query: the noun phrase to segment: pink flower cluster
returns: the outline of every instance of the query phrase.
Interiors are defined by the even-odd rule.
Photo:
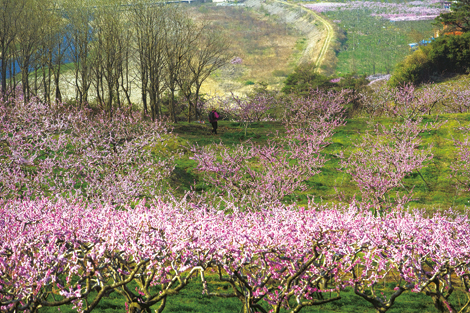
[[[373,14],[370,16],[378,16],[383,18],[394,22],[403,21],[413,21],[428,20],[432,20],[436,18],[440,14],[427,14],[423,12],[423,13],[419,15],[411,13],[407,14]]]
[[[26,104],[19,98],[0,102],[0,198],[24,198],[48,196],[52,197],[67,196],[95,201],[127,203],[131,198],[152,197],[159,191],[159,182],[173,170],[173,157],[169,155],[156,155],[155,150],[160,150],[168,139],[169,133],[164,123],[159,122],[151,123],[142,121],[138,113],[117,112],[111,120],[104,111],[95,112],[90,109],[77,109],[60,104],[56,106],[50,106],[35,99]]]
[[[365,8],[371,11],[371,16],[378,16],[393,21],[408,21],[434,19],[436,17],[441,13],[446,12],[446,10],[434,7],[435,1],[416,1],[405,3],[390,3],[370,1],[351,1],[344,3],[332,2],[316,3],[304,5],[305,7],[320,13],[338,10],[342,11],[345,10],[362,10]]]
[[[141,203],[134,207],[94,206],[63,199],[55,201],[44,200],[26,201],[13,200],[0,202],[0,308],[2,312],[31,311],[40,306],[59,306],[74,302],[78,312],[89,312],[114,289],[126,288],[122,294],[128,306],[150,307],[162,302],[185,287],[198,272],[202,277],[202,292],[210,296],[245,295],[237,298],[246,306],[256,309],[263,300],[275,313],[293,302],[297,312],[303,307],[338,300],[341,292],[346,286],[352,286],[357,294],[376,306],[393,304],[394,299],[406,290],[419,291],[430,288],[435,280],[450,288],[454,277],[463,278],[470,274],[470,226],[467,215],[450,214],[436,214],[428,218],[419,212],[394,211],[377,217],[353,206],[333,209],[313,207],[309,209],[268,205],[265,210],[242,212],[232,205],[227,208],[232,214],[226,214],[209,207],[199,207],[187,202],[154,202],[149,205]],[[403,281],[389,297],[363,292],[393,273]],[[231,293],[218,293],[204,277],[213,270],[221,274],[215,283],[231,283]],[[315,294],[334,291],[336,296],[319,300]],[[445,295],[445,288],[439,288],[436,292]],[[51,295],[62,295],[60,300]]]
[[[238,57],[233,58],[230,62],[232,64],[242,64],[243,62],[242,58]]]

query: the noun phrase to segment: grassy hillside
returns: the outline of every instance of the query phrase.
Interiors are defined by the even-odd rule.
[[[305,39],[288,25],[272,16],[245,7],[227,6],[219,6],[209,3],[191,7],[197,18],[204,19],[212,22],[215,27],[220,27],[230,39],[233,54],[242,59],[242,64],[229,64],[213,74],[203,86],[203,92],[210,94],[225,94],[231,92],[241,94],[250,91],[255,83],[262,81],[268,83],[271,88],[280,88],[284,79],[292,70],[296,66],[301,54],[305,47]]]
[[[455,150],[452,139],[460,137],[461,133],[456,129],[461,125],[468,125],[470,121],[470,114],[447,114],[440,116],[429,116],[424,119],[423,123],[434,121],[448,121],[438,130],[429,132],[423,135],[425,145],[432,145],[433,158],[421,172],[422,177],[416,172],[405,179],[404,183],[407,188],[414,188],[414,199],[409,206],[432,210],[446,209],[450,207],[464,208],[468,203],[469,199],[468,194],[462,194],[458,192],[454,181],[449,178],[450,172],[449,166],[455,159]],[[388,118],[381,118],[371,122],[369,118],[356,118],[348,119],[346,125],[338,129],[332,140],[332,144],[325,149],[324,153],[329,160],[325,165],[321,173],[313,177],[308,183],[309,188],[305,192],[299,193],[287,200],[294,200],[301,204],[305,204],[308,198],[314,196],[316,202],[340,202],[340,193],[343,201],[351,200],[353,196],[359,194],[359,190],[348,174],[339,171],[339,159],[336,155],[342,150],[347,157],[354,147],[353,143],[357,141],[367,129],[371,129],[375,123],[386,125],[394,121]],[[197,124],[178,123],[173,131],[179,136],[179,141],[187,147],[197,144],[201,146],[208,145],[221,141],[227,145],[232,146],[248,139],[261,143],[266,140],[269,133],[282,130],[282,124],[273,122],[255,123],[248,131],[247,137],[244,137],[243,129],[239,124],[223,120],[220,124],[220,131],[218,136],[211,136],[209,126],[204,126]],[[179,160],[172,182],[178,184],[181,192],[189,189],[194,181],[199,182],[198,174],[195,170],[196,163],[189,159],[190,153],[183,158]]]
[[[336,71],[338,75],[355,72],[361,74],[390,73],[396,64],[404,58],[410,52],[408,44],[428,39],[433,36],[433,19],[420,20],[420,15],[413,16],[416,7],[410,7],[410,14],[403,13],[404,8],[399,4],[388,4],[373,1],[366,4],[350,4],[346,6],[321,7],[320,5],[311,5],[312,9],[319,11],[336,25],[338,34],[344,36],[341,47],[337,51],[338,62]],[[424,0],[422,6],[418,6],[420,10],[431,10],[431,13],[436,14],[440,12],[435,4],[427,4]],[[337,5],[342,5],[355,2],[342,2]],[[387,8],[387,4],[392,8]]]

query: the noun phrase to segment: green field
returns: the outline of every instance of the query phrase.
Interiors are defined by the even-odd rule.
[[[432,21],[413,21],[393,22],[383,19],[370,16],[371,11],[366,8],[362,10],[341,11],[339,10],[322,13],[332,21],[336,21],[336,25],[346,36],[337,54],[338,60],[336,71],[336,75],[342,75],[354,72],[369,75],[379,73],[388,73],[392,72],[396,64],[401,61],[404,57],[410,53],[408,44],[430,38],[433,34],[433,28]]]
[[[432,145],[433,158],[420,172],[423,178],[416,172],[405,179],[404,184],[408,189],[414,186],[414,201],[410,203],[410,207],[426,208],[432,210],[446,209],[450,207],[464,208],[470,199],[468,194],[459,193],[453,180],[449,178],[450,172],[449,166],[455,159],[455,150],[452,139],[462,135],[457,128],[462,125],[468,125],[470,121],[470,114],[447,114],[439,116],[427,116],[423,122],[447,121],[440,129],[423,134],[425,146]],[[309,189],[305,192],[299,193],[285,200],[303,204],[307,203],[307,196],[314,196],[316,202],[328,202],[335,203],[339,202],[338,192],[347,197],[343,200],[350,200],[355,195],[359,194],[358,188],[346,173],[339,171],[339,159],[335,156],[342,150],[347,157],[354,144],[366,130],[371,128],[375,123],[390,124],[394,120],[387,118],[380,118],[371,123],[369,118],[348,119],[346,125],[338,129],[332,140],[331,144],[323,151],[329,160],[325,165],[321,173],[313,177],[308,183]],[[222,142],[228,146],[232,146],[249,139],[261,143],[266,139],[268,134],[276,130],[282,131],[282,124],[274,122],[255,123],[248,130],[247,137],[244,136],[243,129],[239,124],[223,120],[219,124],[220,130],[218,136],[211,136],[209,127],[197,124],[178,123],[173,131],[178,134],[179,142],[187,148],[196,143],[201,146]],[[180,193],[189,190],[195,180],[198,188],[203,188],[195,169],[196,163],[188,158],[192,155],[186,153],[185,156],[177,161],[177,166],[173,176],[173,183],[178,184]]]

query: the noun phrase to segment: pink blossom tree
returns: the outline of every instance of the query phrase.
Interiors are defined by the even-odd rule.
[[[454,139],[454,144],[457,149],[457,158],[454,164],[450,165],[451,171],[451,176],[457,183],[458,188],[462,191],[470,191],[470,137],[469,135],[470,129],[465,127],[461,127],[460,129],[464,134],[463,139]]]
[[[0,195],[5,198],[53,196],[63,196],[82,197],[86,199],[122,203],[131,198],[153,197],[159,191],[159,182],[173,170],[173,156],[164,156],[155,154],[159,147],[164,147],[170,133],[164,123],[158,122],[152,123],[142,122],[137,114],[130,114],[118,111],[111,121],[104,112],[95,113],[87,109],[73,109],[61,104],[53,107],[41,103],[34,99],[26,105],[17,100],[13,105],[0,104],[0,158]]]
[[[406,84],[402,86],[391,88],[379,88],[372,91],[361,93],[360,96],[363,108],[369,115],[383,115],[400,118],[404,120],[417,118],[420,114],[430,114],[434,111],[436,111],[439,106],[444,104],[449,97],[449,91],[438,85],[431,84],[425,85],[418,89],[414,86],[410,84]]]
[[[351,153],[349,157],[341,162],[341,169],[351,175],[352,179],[359,187],[361,194],[360,206],[369,207],[378,212],[391,209],[397,205],[404,205],[412,199],[412,189],[407,189],[403,184],[403,179],[409,174],[422,168],[425,162],[432,158],[431,147],[422,150],[418,149],[422,143],[419,135],[426,129],[420,125],[421,120],[413,121],[407,120],[403,123],[396,123],[389,127],[375,125],[373,132],[367,132],[355,146],[356,150]],[[390,195],[395,190],[397,196],[393,200]],[[341,152],[340,157],[344,157]]]
[[[340,299],[343,288],[353,286],[356,293],[373,305],[378,312],[385,312],[404,291],[424,292],[432,298],[437,307],[457,313],[457,304],[450,300],[454,290],[461,289],[451,278],[460,278],[467,288],[470,253],[468,240],[470,229],[467,215],[437,213],[428,218],[421,212],[405,212],[399,209],[379,217],[353,206],[336,208],[312,207],[307,209],[274,205],[259,211],[241,211],[232,206],[230,215],[211,207],[199,207],[184,201],[141,203],[132,208],[109,205],[94,205],[62,199],[57,201],[44,200],[2,201],[0,208],[0,309],[6,312],[33,311],[45,306],[56,307],[73,303],[78,312],[90,312],[113,291],[125,297],[128,312],[163,311],[168,300],[187,286],[196,273],[201,274],[203,291],[210,296],[237,297],[247,313],[253,309],[263,312],[267,306],[276,313],[282,308],[297,313],[307,306],[319,305]],[[214,291],[205,276],[212,268],[219,273],[219,282],[228,283],[233,290],[225,292]],[[375,292],[378,283],[391,276],[399,284],[389,297]]]
[[[325,95],[318,90],[317,95],[323,95],[324,98],[293,99],[286,108],[288,117],[284,120],[286,135],[275,134],[263,145],[247,142],[230,149],[222,144],[211,147],[193,147],[194,157],[198,164],[198,168],[204,180],[212,189],[203,196],[209,198],[213,201],[220,199],[227,203],[233,203],[237,206],[256,209],[266,205],[281,202],[285,196],[292,194],[295,190],[304,190],[305,186],[304,182],[318,173],[327,159],[320,152],[328,145],[336,127],[343,125],[343,107],[340,101],[345,101],[343,97],[329,93]]]
[[[450,297],[455,289],[452,276],[462,277],[464,271],[459,272],[459,267],[464,268],[469,261],[468,248],[466,240],[448,240],[452,238],[464,238],[469,230],[468,217],[464,215],[458,215],[453,212],[434,214],[430,219],[421,212],[408,213],[401,210],[395,210],[377,221],[376,227],[381,227],[368,233],[372,243],[364,252],[369,261],[364,260],[360,279],[355,286],[355,292],[374,305],[378,312],[384,312],[390,308],[397,296],[405,291],[422,292],[431,297],[436,308],[440,311],[458,312],[455,304],[451,304]],[[403,284],[398,284],[394,292],[388,300],[384,295],[376,296],[373,289],[381,278],[398,275]],[[368,296],[361,291],[370,287],[372,296]],[[465,308],[469,303],[468,301],[460,307]],[[371,251],[376,253],[369,253],[365,251]],[[397,281],[398,277],[392,280]],[[371,259],[370,255],[375,255]],[[467,294],[467,290],[462,290]]]
[[[274,107],[276,100],[274,97],[268,94],[258,94],[248,97],[241,97],[237,96],[232,93],[229,97],[218,99],[218,106],[223,108],[224,113],[228,115],[229,117],[242,124],[244,128],[244,132],[246,137],[247,130],[250,125],[255,122],[259,122],[264,118],[269,118],[268,110]]]

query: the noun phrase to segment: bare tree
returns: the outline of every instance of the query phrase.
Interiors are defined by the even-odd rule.
[[[0,0],[0,67],[1,89],[2,94],[7,91],[7,82],[8,66],[14,66],[15,60],[13,57],[14,53],[12,51],[13,47],[13,43],[17,35],[18,29],[18,24],[20,21],[20,16],[23,12],[25,10],[26,0]]]
[[[178,79],[178,83],[181,91],[188,102],[188,122],[191,122],[191,109],[193,109],[194,116],[198,119],[198,112],[197,110],[201,87],[204,82],[212,73],[226,64],[233,58],[233,54],[230,48],[230,43],[228,39],[221,30],[212,26],[204,22],[198,27],[202,30],[196,32],[199,36],[197,37],[191,50],[187,55],[184,65],[181,70]]]
[[[131,20],[133,21],[135,36],[136,60],[138,65],[141,82],[142,94],[142,99],[145,111],[147,114],[147,95],[149,95],[152,120],[154,120],[161,115],[161,95],[165,88],[164,80],[165,71],[165,67],[164,40],[165,16],[172,15],[174,8],[171,6],[152,4],[145,0],[138,0],[133,3],[132,16]]]
[[[67,27],[67,38],[70,43],[69,52],[70,59],[74,63],[75,67],[74,75],[75,77],[74,83],[76,91],[76,99],[81,104],[88,101],[88,95],[91,84],[91,79],[92,69],[89,63],[89,56],[92,42],[94,39],[95,28],[91,27],[91,23],[93,20],[93,8],[87,5],[86,0],[68,0],[65,4],[65,13],[69,23]]]
[[[185,60],[193,48],[195,43],[202,32],[204,28],[197,27],[191,18],[187,17],[187,12],[175,9],[164,17],[164,39],[163,50],[165,58],[166,83],[170,93],[169,112],[170,110],[170,120],[176,123],[175,100],[175,93],[178,87],[178,78],[182,68],[185,64]]]
[[[98,78],[104,80],[106,84],[107,100],[106,98],[108,114],[112,117],[113,111],[113,102],[115,101],[119,104],[119,92],[115,91],[120,87],[118,83],[119,77],[118,64],[121,57],[119,49],[119,37],[122,30],[119,21],[119,16],[116,6],[103,6],[98,8],[95,14],[95,19],[93,25],[96,30],[96,41],[93,46],[94,50],[95,60],[100,60],[94,64],[95,68],[101,67],[101,72],[103,76]]]
[[[39,45],[38,56],[38,68],[42,69],[42,85],[44,93],[44,100],[47,102],[51,102],[51,95],[54,93],[54,97],[56,101],[62,101],[62,96],[60,90],[60,83],[61,66],[64,62],[66,52],[69,46],[66,40],[66,31],[65,33],[66,22],[62,17],[63,11],[58,2],[54,1],[48,1],[47,9],[44,12],[43,21],[44,35]],[[53,86],[55,88],[54,92],[52,90]]]
[[[44,20],[46,9],[45,2],[38,0],[26,0],[22,14],[20,14],[18,23],[17,24],[17,30],[15,44],[17,51],[18,62],[21,70],[21,80],[25,103],[29,101],[31,94],[31,90],[29,74],[35,64],[42,38],[44,37],[45,27]],[[36,68],[35,75],[37,75],[38,66]]]

